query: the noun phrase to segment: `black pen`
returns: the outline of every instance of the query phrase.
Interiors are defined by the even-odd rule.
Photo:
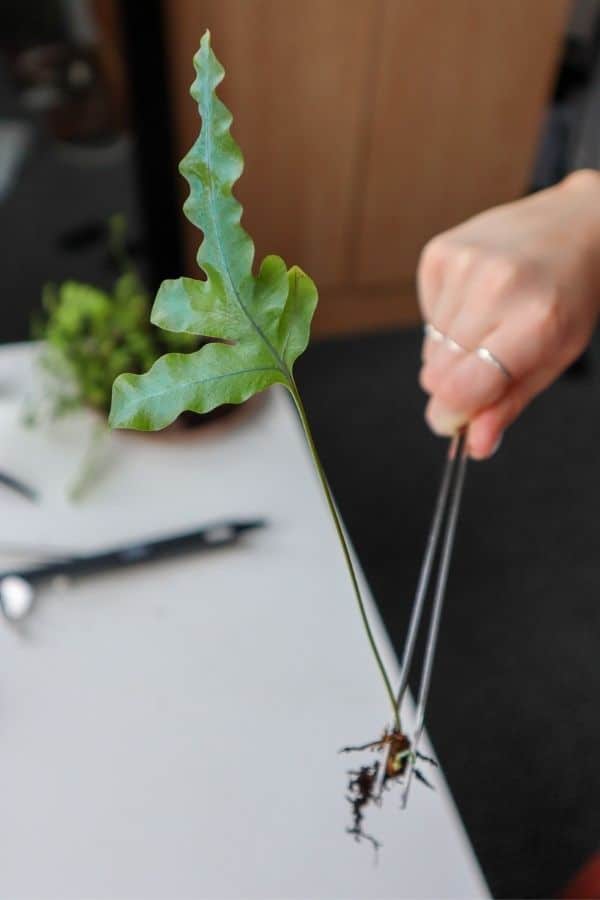
[[[0,484],[17,493],[26,499],[35,502],[38,500],[38,494],[36,490],[21,480],[4,471],[0,471]]]
[[[144,540],[89,554],[73,555],[53,559],[42,564],[0,573],[0,607],[6,619],[14,621],[24,618],[31,610],[37,589],[57,577],[75,578],[114,569],[167,558],[193,551],[204,551],[234,544],[247,531],[262,527],[266,524],[263,519],[219,522],[190,531],[155,539]]]

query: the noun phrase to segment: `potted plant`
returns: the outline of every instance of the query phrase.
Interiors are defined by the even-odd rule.
[[[205,340],[197,334],[178,333],[158,328],[150,322],[151,297],[126,249],[126,225],[122,216],[116,214],[108,222],[108,252],[117,275],[111,289],[107,290],[91,284],[68,280],[58,285],[46,284],[42,299],[43,314],[34,321],[33,336],[40,341],[37,359],[40,384],[27,404],[25,422],[31,425],[52,422],[83,410],[92,411],[94,419],[80,467],[68,489],[70,499],[78,499],[93,481],[98,469],[105,438],[109,433],[108,419],[113,381],[122,372],[145,372],[164,352],[191,352],[201,347]],[[181,431],[221,416],[233,408],[228,404],[206,418],[187,411],[178,418],[177,427]]]
[[[121,372],[143,372],[165,351],[188,351],[197,349],[203,341],[197,335],[177,334],[156,328],[149,321],[151,298],[126,250],[124,218],[117,214],[108,222],[108,249],[111,260],[118,273],[111,290],[68,279],[59,285],[46,284],[42,297],[43,315],[34,322],[33,335],[42,342],[38,359],[44,377],[45,410],[39,409],[38,414],[56,418],[82,408],[90,409],[106,421],[110,408],[112,384]]]

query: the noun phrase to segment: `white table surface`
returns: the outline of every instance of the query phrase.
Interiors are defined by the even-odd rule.
[[[227,517],[268,516],[270,527],[230,549],[98,577],[46,593],[23,631],[0,623],[0,898],[169,898],[463,898],[489,895],[441,774],[435,774],[436,793],[414,783],[408,812],[398,810],[397,793],[387,795],[383,808],[369,811],[368,829],[383,841],[377,865],[368,843],[357,844],[344,832],[349,820],[344,777],[352,759],[336,754],[341,745],[373,739],[389,717],[386,700],[361,628],[344,567],[293,412],[283,391],[271,391],[262,410],[230,427],[179,439],[121,434],[112,437],[110,466],[83,502],[68,503],[64,490],[81,452],[81,422],[32,432],[19,426],[20,406],[12,390],[27,378],[29,350],[16,345],[0,351],[0,466],[40,487],[44,501],[36,507],[1,489],[0,543],[48,544],[77,549],[97,549],[123,540],[166,533]],[[371,599],[371,616],[388,664],[397,677],[398,667]]]

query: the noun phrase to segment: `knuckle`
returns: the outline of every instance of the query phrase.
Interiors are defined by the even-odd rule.
[[[450,371],[445,376],[439,383],[436,390],[436,397],[446,406],[451,409],[459,410],[468,405],[468,397],[460,380],[454,372]]]
[[[565,343],[569,336],[569,329],[563,313],[559,292],[555,287],[549,285],[532,303],[532,317],[533,325],[537,338],[543,345],[554,348]]]
[[[471,244],[462,244],[453,248],[451,264],[454,274],[459,277],[465,278],[469,276],[477,266],[481,265],[482,253],[481,249]]]
[[[431,319],[433,312],[433,299],[429,291],[427,292],[420,288],[417,295],[419,307],[421,312],[421,315],[424,321],[428,321]]]
[[[424,365],[421,369],[419,375],[419,383],[421,387],[426,393],[430,394],[434,392],[436,379],[430,366]]]
[[[492,256],[486,261],[484,277],[485,281],[484,288],[487,294],[495,297],[504,295],[517,289],[524,276],[524,267],[522,261],[513,256]]]
[[[417,279],[421,295],[427,295],[440,289],[447,262],[447,241],[443,235],[430,239],[421,252],[417,270]]]
[[[436,270],[445,265],[447,257],[448,242],[444,235],[437,235],[429,240],[422,249],[419,261],[419,270],[426,273],[432,270]]]
[[[476,267],[481,256],[481,252],[479,248],[471,244],[459,243],[446,232],[430,239],[421,252],[417,270],[417,280],[422,311],[426,313],[431,313],[433,304],[442,287],[444,281],[448,275],[460,282],[468,278],[472,270]]]
[[[471,414],[493,403],[497,398],[497,379],[488,377],[482,378],[473,378],[472,367],[458,364],[447,370],[436,386],[435,396],[448,408],[465,413]]]
[[[480,247],[473,244],[459,243],[455,241],[451,243],[447,249],[446,269],[454,291],[461,291],[468,287],[474,278],[479,276],[485,264],[486,252]]]

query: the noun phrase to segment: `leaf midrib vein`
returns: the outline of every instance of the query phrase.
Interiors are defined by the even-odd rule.
[[[230,285],[231,291],[247,319],[251,325],[266,345],[277,363],[277,368],[289,380],[290,376],[285,364],[258,324],[251,316],[237,291],[225,253],[221,233],[219,220],[216,213],[214,184],[212,170],[212,139],[213,101],[214,95],[213,90],[207,88],[208,79],[203,79],[203,86],[206,106],[208,113],[203,124],[207,131],[207,169],[208,173],[210,206],[213,220],[216,241],[226,275]]]
[[[280,372],[280,368],[273,366],[267,366],[263,367],[255,367],[237,370],[219,375],[209,376],[205,378],[189,381],[184,384],[181,389],[192,387],[213,381],[217,381],[236,376],[253,373],[274,372]],[[153,400],[171,392],[177,389],[177,386],[171,387],[165,389],[145,396],[144,400]]]

